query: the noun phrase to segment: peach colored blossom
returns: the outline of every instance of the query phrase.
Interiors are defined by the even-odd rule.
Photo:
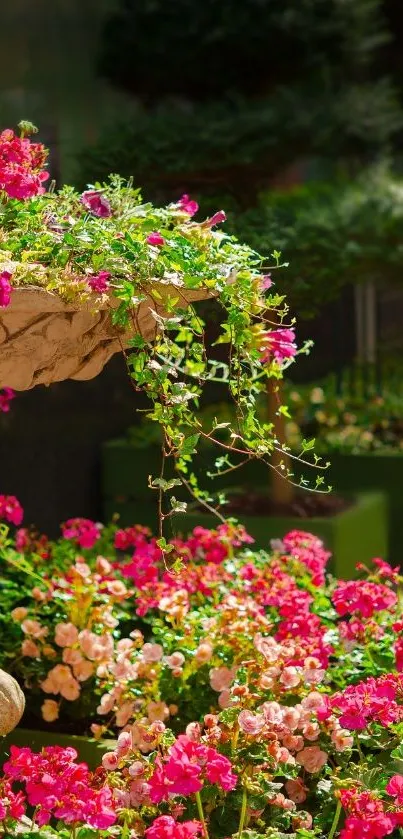
[[[202,730],[201,725],[197,722],[192,722],[187,725],[186,730],[186,735],[194,742],[199,742],[201,737]]]
[[[58,646],[63,647],[72,647],[78,640],[78,629],[74,624],[61,622],[61,623],[56,624],[55,631],[55,641]]]
[[[24,634],[30,635],[35,638],[38,639],[45,637],[48,633],[48,629],[40,625],[38,621],[29,619],[27,619],[22,622],[21,627]]]
[[[320,734],[320,728],[318,723],[310,722],[303,726],[302,732],[305,739],[309,741],[313,741],[317,740]]]
[[[74,701],[79,698],[80,692],[80,686],[78,682],[75,678],[72,677],[61,683],[59,689],[62,697],[69,701]]]
[[[104,626],[110,629],[113,629],[117,627],[119,623],[119,621],[114,617],[112,613],[106,610],[102,613],[102,622]]]
[[[169,718],[170,714],[168,707],[162,700],[158,702],[149,702],[147,706],[147,715],[150,722],[154,722],[158,720],[163,721]]]
[[[232,697],[229,689],[225,689],[220,692],[218,699],[218,704],[221,709],[225,709],[234,704],[236,699]]]
[[[342,729],[336,730],[331,733],[331,740],[335,747],[336,751],[340,752],[351,749],[353,747],[354,739],[350,734],[350,732]]]
[[[293,828],[298,830],[305,829],[309,830],[312,826],[313,822],[313,817],[309,812],[305,811],[301,811],[292,818],[292,822]]]
[[[96,560],[96,569],[100,574],[105,575],[109,574],[111,572],[112,568],[112,567],[109,561],[105,558],[101,556],[98,556]]]
[[[303,766],[306,771],[310,773],[315,773],[320,771],[327,762],[328,754],[320,749],[318,746],[310,746],[304,748],[297,754],[296,759],[299,764]]]
[[[175,670],[182,667],[185,661],[184,655],[181,652],[177,651],[169,655],[164,657],[164,661],[171,670]]]
[[[106,714],[110,713],[113,709],[115,704],[115,696],[111,693],[105,693],[101,698],[100,703],[97,708],[97,713],[103,715],[101,714]]]
[[[146,643],[142,648],[141,652],[144,660],[148,663],[156,662],[160,661],[163,655],[163,648],[161,645],[152,643]]]
[[[21,647],[21,651],[23,656],[34,658],[40,658],[41,654],[38,645],[30,638],[23,640]]]
[[[131,732],[127,731],[124,731],[119,734],[116,747],[116,751],[119,757],[121,757],[125,755],[132,750],[133,746],[133,741]]]
[[[288,796],[295,804],[299,804],[303,803],[306,799],[307,795],[307,789],[300,778],[295,779],[289,779],[285,784],[285,788]]]
[[[134,710],[134,703],[130,701],[124,701],[116,713],[116,725],[119,727],[124,727],[129,721],[133,714]]]
[[[291,689],[295,687],[301,682],[301,677],[296,667],[289,666],[284,668],[279,680],[285,689]]]
[[[213,654],[213,645],[209,642],[202,642],[196,650],[195,652],[195,656],[197,663],[201,665],[207,663],[211,658]]]
[[[294,756],[290,754],[289,750],[286,747],[282,746],[279,751],[278,758],[279,762],[286,763],[293,765],[295,765],[295,760]]]
[[[72,666],[79,664],[83,659],[81,652],[77,649],[63,648],[62,658],[63,662]]]
[[[123,582],[118,580],[108,581],[107,589],[109,594],[116,597],[124,597],[127,593],[127,589]]]
[[[281,648],[272,636],[264,637],[259,633],[254,637],[254,645],[256,649],[260,652],[269,663],[274,663],[278,660]]]
[[[104,726],[94,723],[90,726],[91,731],[93,735],[96,740],[100,740],[103,735],[105,730]]]
[[[127,653],[134,649],[134,642],[132,639],[128,638],[122,638],[117,642],[116,647],[117,651],[120,653]]]
[[[220,692],[230,687],[234,678],[236,671],[234,668],[230,668],[223,666],[224,667],[213,668],[210,672],[210,684],[213,690]]]
[[[282,742],[284,746],[288,749],[292,751],[301,751],[304,745],[304,740],[302,736],[298,735],[287,734],[282,738]]]
[[[46,600],[48,595],[38,587],[34,587],[32,590],[32,594],[33,598],[39,602],[42,602]]]
[[[323,695],[316,691],[312,691],[302,700],[301,704],[304,711],[311,712],[315,712],[318,710],[326,707],[326,703]]]
[[[11,615],[12,619],[16,621],[21,622],[25,619],[28,613],[28,609],[24,607],[17,607],[11,611]]]
[[[47,699],[43,703],[41,707],[41,711],[43,719],[47,722],[52,722],[58,719],[59,715],[59,706],[56,701]]]
[[[94,671],[94,665],[89,661],[83,660],[73,665],[73,672],[76,679],[80,682],[86,681],[88,679],[93,675]]]
[[[50,658],[50,659],[58,657],[57,656],[57,651],[49,644],[45,644],[42,649],[42,653],[46,658]]]
[[[76,563],[74,567],[74,570],[84,579],[85,579],[91,576],[91,570],[87,563],[86,563],[78,558],[77,557]]]
[[[79,640],[81,648],[85,655],[92,661],[108,661],[113,656],[114,646],[113,638],[108,634],[98,635],[86,629],[79,632]]]

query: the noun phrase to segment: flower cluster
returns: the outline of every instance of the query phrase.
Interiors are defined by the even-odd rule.
[[[15,398],[15,393],[13,389],[6,387],[0,391],[0,412],[7,413],[10,411],[10,405],[11,401]]]
[[[0,137],[0,189],[5,191],[10,198],[18,199],[23,201],[46,192],[42,183],[48,179],[49,175],[44,169],[47,157],[47,151],[41,143],[34,143],[26,136],[17,136],[12,130],[8,129],[1,132]]]

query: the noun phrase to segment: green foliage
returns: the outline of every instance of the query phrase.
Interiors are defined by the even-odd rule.
[[[403,183],[383,164],[366,171],[354,180],[339,179],[331,183],[314,183],[296,188],[286,193],[272,192],[263,195],[258,206],[233,218],[231,224],[234,231],[242,234],[252,247],[268,251],[275,245],[289,265],[281,285],[289,296],[290,304],[303,316],[313,315],[327,302],[336,298],[344,285],[370,280],[380,283],[401,282],[401,269],[403,254],[401,233],[403,217]]]

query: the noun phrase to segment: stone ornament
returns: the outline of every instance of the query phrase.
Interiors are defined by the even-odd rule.
[[[0,309],[0,388],[9,387],[17,391],[24,391],[39,385],[48,385],[68,379],[88,380],[97,376],[112,356],[127,347],[130,339],[137,333],[148,341],[154,341],[159,328],[158,316],[165,315],[163,301],[169,296],[178,300],[177,308],[185,308],[189,303],[212,296],[206,289],[190,289],[157,283],[152,286],[159,292],[157,300],[150,295],[133,310],[132,327],[128,330],[120,329],[112,323],[111,313],[120,303],[113,295],[101,302],[96,296],[84,303],[66,303],[56,294],[34,286],[17,287],[13,290],[11,303],[6,309]]]
[[[25,698],[21,689],[16,680],[4,671],[0,669],[0,736],[4,736],[11,732],[18,724],[23,714],[25,707]]]

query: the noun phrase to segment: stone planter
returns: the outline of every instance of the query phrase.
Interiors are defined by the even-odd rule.
[[[361,493],[355,495],[353,506],[332,517],[310,518],[252,515],[238,516],[241,522],[255,539],[255,548],[268,549],[271,539],[280,539],[288,532],[295,529],[311,532],[323,540],[327,548],[332,551],[332,559],[329,565],[329,571],[339,578],[348,579],[355,576],[355,567],[358,562],[369,563],[375,557],[385,557],[388,553],[387,506],[385,495],[379,493]],[[197,524],[208,528],[217,526],[218,519],[212,515],[194,511],[175,517],[175,526],[178,532],[189,533]]]
[[[0,739],[0,768],[8,758],[11,744],[20,747],[28,746],[34,751],[40,751],[42,747],[58,745],[64,747],[73,747],[78,752],[78,759],[87,763],[91,769],[95,769],[101,762],[103,754],[111,750],[115,747],[116,741],[110,740],[105,740],[97,741],[93,739],[80,736],[76,736],[55,732],[31,730],[21,728],[17,728],[6,737]]]
[[[0,310],[0,388],[8,386],[18,391],[24,391],[41,384],[47,385],[67,379],[86,380],[93,378],[99,374],[112,355],[127,347],[129,339],[138,332],[148,341],[153,341],[158,330],[158,325],[153,313],[164,315],[163,301],[170,295],[179,299],[178,307],[185,308],[189,303],[212,296],[207,290],[179,288],[155,282],[150,289],[150,295],[133,311],[132,328],[124,332],[112,323],[111,312],[120,302],[112,295],[101,304],[95,295],[84,303],[66,303],[58,295],[38,287],[21,287],[14,289],[10,306]],[[158,304],[152,296],[152,289],[158,290]]]

